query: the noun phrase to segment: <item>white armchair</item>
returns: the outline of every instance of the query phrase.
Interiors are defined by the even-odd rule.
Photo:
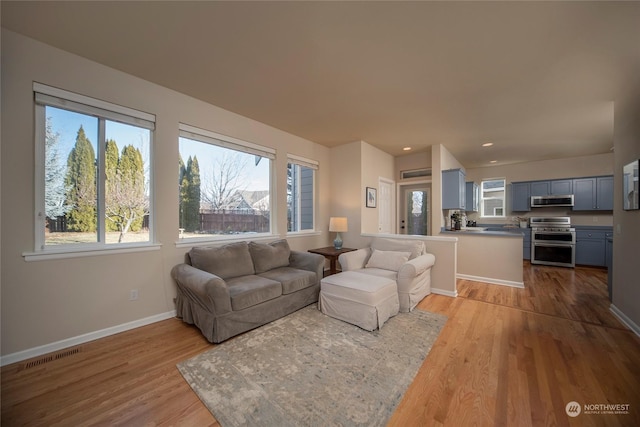
[[[397,284],[400,307],[400,312],[410,312],[426,296],[431,293],[431,269],[435,262],[435,255],[425,252],[424,242],[417,240],[403,239],[374,238],[370,247],[339,255],[339,261],[343,271],[357,271],[361,273],[390,278],[395,280]]]

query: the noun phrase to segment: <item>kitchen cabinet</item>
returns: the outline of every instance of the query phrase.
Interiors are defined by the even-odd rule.
[[[530,203],[530,182],[518,182],[511,184],[511,210],[514,212],[523,212],[531,210]]]
[[[573,179],[567,179],[565,180],[556,180],[550,181],[550,195],[569,195],[573,194]]]
[[[606,266],[608,270],[608,293],[610,301],[613,301],[612,294],[612,283],[613,261],[613,232],[609,233],[606,233],[605,256]]]
[[[573,210],[580,211],[603,211],[613,210],[613,176],[605,176],[601,177],[596,177],[573,179],[574,201],[574,205]]]
[[[546,196],[550,194],[550,181],[535,181],[530,183],[530,196]]]
[[[585,265],[602,267],[606,266],[607,259],[606,252],[606,239],[608,234],[611,235],[611,233],[601,229],[592,229],[587,228],[576,230],[575,262],[579,265]]]
[[[474,182],[466,182],[466,194],[465,207],[467,212],[479,212],[479,185]]]
[[[442,172],[442,209],[447,209],[466,210],[466,193],[465,172],[461,169],[450,169]]]
[[[523,243],[523,259],[528,260],[532,259],[531,258],[531,229],[529,228],[521,228],[520,231],[524,232]]]
[[[531,192],[531,196],[565,195],[573,194],[573,179],[562,179],[560,180],[538,181],[534,181],[530,183]]]

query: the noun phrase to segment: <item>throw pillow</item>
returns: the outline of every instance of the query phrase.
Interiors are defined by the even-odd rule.
[[[413,259],[423,254],[425,250],[424,242],[419,240],[406,240],[383,238],[374,238],[371,244],[371,248],[374,249],[384,251],[410,252],[410,256],[409,259]]]
[[[285,267],[289,265],[290,249],[287,240],[282,239],[268,244],[264,244],[253,242],[248,243],[256,274],[260,274],[273,269],[281,267]]]
[[[365,268],[378,268],[387,270],[398,271],[402,265],[406,263],[409,260],[410,252],[382,251],[374,249]]]
[[[253,263],[249,252],[249,248],[247,242],[239,242],[217,247],[195,247],[190,250],[189,254],[192,266],[218,276],[225,280],[231,278],[247,275],[251,275],[255,274]]]

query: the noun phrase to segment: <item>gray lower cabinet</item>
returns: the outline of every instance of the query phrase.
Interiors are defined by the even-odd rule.
[[[604,267],[607,265],[606,242],[607,235],[612,233],[603,229],[578,229],[576,232],[576,246],[575,261],[577,265],[582,265]]]
[[[613,262],[613,233],[607,233],[606,238],[605,252],[606,254],[606,266],[608,270],[608,292],[610,301],[613,301],[612,294],[612,284]]]
[[[524,232],[523,245],[523,259],[528,260],[532,259],[531,258],[531,229],[529,228],[519,229]]]

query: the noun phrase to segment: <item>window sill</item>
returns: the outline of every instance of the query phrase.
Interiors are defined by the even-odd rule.
[[[107,247],[84,248],[59,248],[40,251],[28,252],[24,252],[22,255],[27,262],[49,260],[77,258],[83,257],[107,255],[160,250],[162,244],[145,243],[143,244],[137,244],[115,245]]]
[[[287,238],[310,237],[308,236],[318,236],[322,234],[321,232],[313,230],[304,230],[306,231],[292,232],[288,232],[286,235]]]
[[[275,234],[245,234],[243,235],[219,236],[218,237],[212,236],[193,238],[187,238],[181,239],[175,242],[176,248],[187,248],[196,246],[215,245],[219,245],[239,242],[248,241],[272,241],[281,237]]]

